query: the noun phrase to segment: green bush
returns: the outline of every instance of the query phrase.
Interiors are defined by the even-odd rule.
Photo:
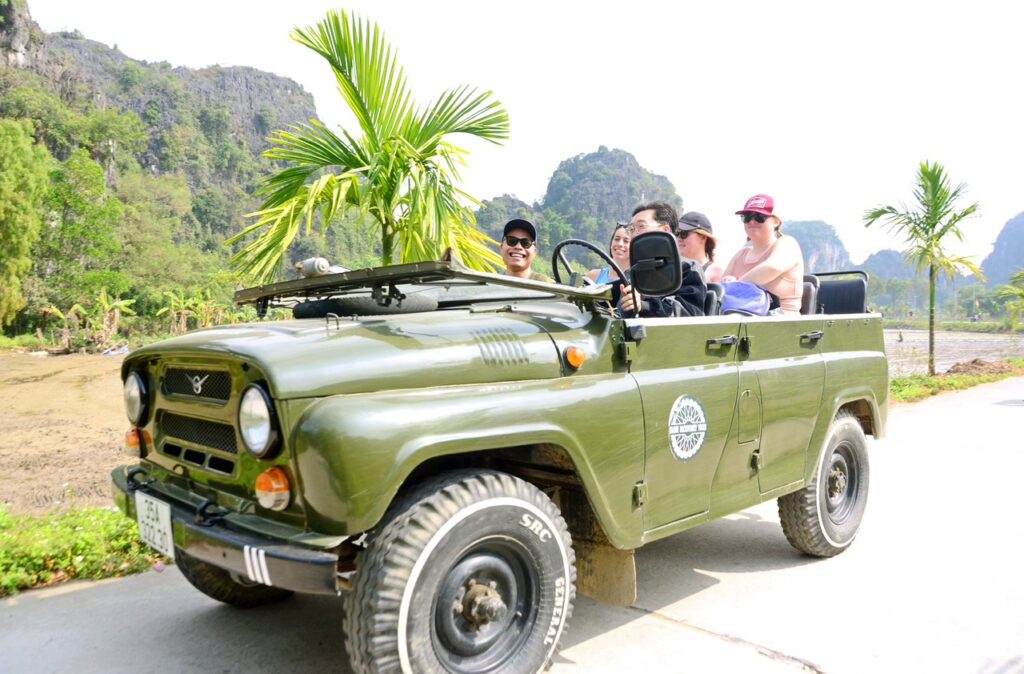
[[[7,337],[0,334],[0,349],[39,349],[44,348],[44,344],[37,336],[29,334],[24,334],[13,337]]]
[[[48,585],[72,579],[99,579],[136,573],[147,569],[163,558],[139,540],[136,523],[119,512],[101,508],[84,508],[37,517],[11,515],[0,503],[0,597],[10,595],[24,589]]]

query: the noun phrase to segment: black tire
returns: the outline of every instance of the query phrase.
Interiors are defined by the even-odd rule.
[[[869,466],[866,438],[858,420],[853,414],[844,411],[838,414],[831,426],[813,479],[804,489],[778,498],[780,520],[785,536],[793,547],[809,555],[826,558],[834,556],[846,550],[856,537],[867,503],[869,480]]]
[[[218,601],[240,608],[250,608],[284,600],[294,593],[291,591],[259,584],[246,584],[234,580],[229,572],[187,555],[178,550],[176,556],[176,565],[188,582],[201,592]]]
[[[493,674],[536,673],[549,665],[571,614],[575,595],[575,558],[567,525],[550,499],[533,485],[507,474],[487,471],[457,472],[441,476],[416,488],[390,510],[358,559],[351,590],[344,598],[346,647],[356,674],[414,672],[418,674],[487,672]]]
[[[379,305],[373,298],[367,295],[354,295],[321,300],[310,300],[296,304],[293,308],[293,317],[297,319],[302,318],[323,318],[330,313],[340,316],[368,316],[402,314],[435,311],[439,307],[436,296],[421,291],[409,294],[399,303],[396,299],[386,306]]]

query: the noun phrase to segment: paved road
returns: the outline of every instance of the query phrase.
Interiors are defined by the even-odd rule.
[[[1024,525],[1019,514],[1024,464],[1024,379],[1018,378],[892,410],[888,438],[872,445],[871,498],[861,535],[849,551],[832,560],[816,561],[799,556],[785,543],[772,502],[645,547],[638,554],[640,594],[634,608],[615,608],[580,599],[564,648],[551,671],[557,674],[604,672],[825,672],[829,674],[889,672],[1024,674]],[[221,606],[191,589],[174,568],[101,583],[76,583],[0,601],[0,672],[105,672],[349,672],[342,643],[340,602],[330,598],[299,597],[276,606],[244,612]]]

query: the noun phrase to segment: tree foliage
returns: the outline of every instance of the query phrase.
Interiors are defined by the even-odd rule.
[[[53,159],[44,148],[33,141],[31,123],[0,119],[0,325],[6,325],[12,321],[17,311],[25,305],[22,289],[22,280],[31,267],[31,250],[39,235],[42,212],[42,204],[48,184],[48,173]]]
[[[508,117],[504,108],[487,93],[465,86],[448,90],[425,108],[416,107],[395,53],[375,23],[333,10],[319,24],[292,32],[293,39],[322,56],[331,67],[343,100],[356,119],[361,137],[342,129],[339,135],[316,122],[274,133],[268,158],[285,162],[289,166],[269,178],[260,191],[265,201],[254,215],[258,221],[232,240],[259,234],[232,260],[242,272],[255,279],[268,280],[280,273],[280,262],[304,223],[308,233],[317,216],[324,227],[353,208],[379,228],[383,264],[438,259],[449,246],[472,268],[493,268],[501,261],[488,244],[494,244],[476,229],[472,210],[462,202],[479,203],[457,187],[459,166],[464,164],[466,152],[450,142],[450,137],[461,133],[497,143],[508,138]]]
[[[124,292],[126,283],[117,281],[115,275],[103,274],[115,268],[120,250],[118,228],[122,205],[106,188],[103,168],[90,158],[87,150],[79,148],[64,162],[50,172],[51,187],[46,199],[47,219],[42,236],[35,250],[36,266],[34,273],[48,292],[43,305],[67,306],[84,301],[106,286],[114,292]]]
[[[865,227],[880,223],[904,237],[908,247],[904,254],[916,263],[918,270],[929,269],[929,375],[935,375],[934,340],[934,329],[936,306],[935,295],[937,276],[943,272],[951,278],[963,269],[981,278],[981,271],[971,259],[949,253],[947,249],[950,239],[963,240],[960,224],[978,210],[977,202],[959,210],[959,204],[965,195],[966,185],[962,183],[952,188],[944,168],[939,163],[926,161],[919,164],[913,193],[915,204],[911,207],[879,206],[864,213]]]
[[[1024,311],[1024,269],[1020,269],[1011,276],[1009,284],[1005,285],[998,289],[999,296],[1005,300],[1010,319],[1010,323],[1011,329],[1016,329],[1016,325],[1019,318]]]

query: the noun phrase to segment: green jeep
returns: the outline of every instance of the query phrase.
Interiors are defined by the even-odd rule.
[[[537,672],[550,664],[571,615],[576,592],[625,606],[636,600],[635,548],[769,499],[778,499],[783,532],[796,549],[821,558],[839,554],[854,540],[866,503],[869,473],[865,434],[882,436],[887,416],[887,368],[880,317],[865,311],[863,277],[809,277],[803,316],[717,315],[712,292],[707,316],[694,318],[622,318],[613,307],[613,286],[579,286],[562,253],[572,240],[555,250],[556,284],[466,270],[455,262],[406,264],[283,282],[237,292],[236,302],[293,309],[294,320],[208,328],[139,349],[121,367],[130,429],[125,446],[140,462],[113,471],[114,498],[150,546],[173,559],[192,585],[216,600],[244,608],[281,600],[294,592],[344,595],[346,648],[356,672]],[[678,254],[672,235],[653,232],[633,241],[632,287],[649,295],[669,295],[681,280]]]

